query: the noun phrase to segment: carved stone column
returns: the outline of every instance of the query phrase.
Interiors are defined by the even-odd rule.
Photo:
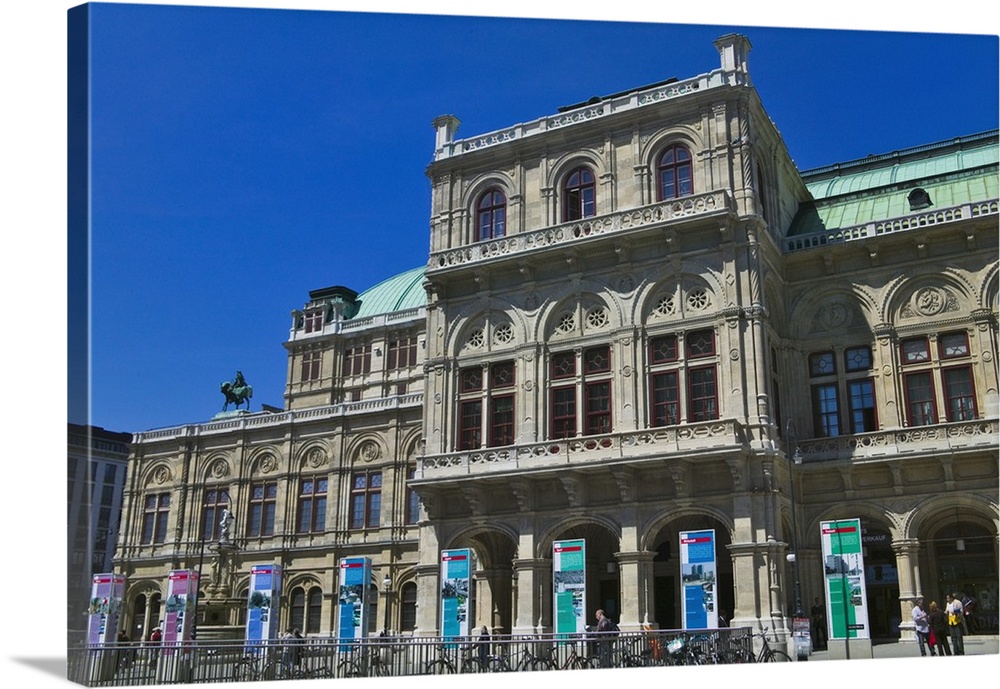
[[[439,565],[435,564],[422,564],[416,567],[417,598],[416,609],[416,625],[413,636],[435,636],[439,634],[438,624],[437,603],[440,589],[439,574],[440,570]]]
[[[656,553],[649,551],[632,551],[614,553],[618,562],[620,575],[620,596],[622,608],[618,624],[624,630],[637,630],[641,628],[642,623],[648,623],[653,612],[653,559]]]
[[[551,611],[552,599],[551,570],[552,564],[551,559],[516,559],[513,563],[515,574],[517,578],[517,590],[516,615],[511,632],[515,634],[528,634],[545,633],[551,630]]]
[[[891,545],[895,554],[900,595],[899,602],[901,615],[900,636],[901,641],[916,641],[915,628],[912,618],[912,610],[917,599],[922,597],[919,573],[919,541],[915,539],[903,539],[893,541]]]

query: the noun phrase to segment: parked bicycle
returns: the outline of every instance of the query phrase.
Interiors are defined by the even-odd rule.
[[[425,666],[424,670],[425,674],[442,674],[471,673],[488,671],[490,667],[489,659],[484,663],[474,652],[474,644],[465,645],[462,649],[463,654],[460,661],[457,656],[460,647],[457,643],[439,645],[440,653],[438,657],[429,661]]]
[[[234,682],[245,682],[265,680],[285,679],[291,677],[291,672],[281,664],[279,660],[261,655],[248,654],[241,658],[234,667],[232,678]]]
[[[765,627],[760,634],[754,634],[755,638],[759,636],[762,640],[762,645],[760,651],[753,662],[790,662],[791,658],[787,653],[781,650],[770,648],[769,641],[767,635],[769,629]]]
[[[338,664],[337,677],[387,677],[392,675],[391,667],[384,655],[385,649],[373,648],[364,648],[364,649],[341,660]]]

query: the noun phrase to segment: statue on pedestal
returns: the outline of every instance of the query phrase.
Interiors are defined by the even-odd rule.
[[[252,387],[245,380],[242,372],[238,370],[233,381],[226,381],[221,384],[220,389],[226,399],[222,411],[226,411],[230,403],[234,404],[237,409],[245,401],[247,412],[250,408],[250,399],[252,396]]]
[[[227,506],[223,511],[220,523],[220,530],[219,543],[224,544],[229,543],[231,534],[232,524],[236,520]]]

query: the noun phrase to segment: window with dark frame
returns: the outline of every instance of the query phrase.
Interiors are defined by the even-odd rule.
[[[411,335],[397,338],[389,341],[387,355],[387,369],[392,370],[411,367],[416,365],[416,360],[417,338]]]
[[[966,332],[958,332],[941,334],[938,338],[939,357],[942,359],[947,359],[963,357],[970,355],[970,351],[968,335]]]
[[[416,627],[417,587],[415,583],[411,582],[407,582],[400,588],[400,630],[404,632],[412,632]]]
[[[658,200],[663,201],[693,194],[691,154],[686,147],[677,143],[668,147],[660,156],[657,163],[658,191]]]
[[[165,543],[170,504],[170,492],[146,495],[144,503],[142,531],[140,541],[141,545]]]
[[[301,365],[301,380],[304,382],[318,380],[321,374],[322,355],[322,351],[307,351],[303,353]]]
[[[563,220],[568,222],[596,215],[596,187],[594,173],[588,167],[579,167],[569,173],[565,179],[562,190],[563,212]]]
[[[813,426],[815,437],[837,437],[840,433],[839,407],[837,383],[813,385],[811,389],[812,397]]]
[[[476,216],[477,220],[477,234],[476,241],[484,241],[505,236],[506,222],[506,198],[500,190],[492,189],[487,191],[481,196],[477,206]]]
[[[319,533],[325,531],[325,518],[327,501],[328,481],[327,477],[309,477],[300,479],[298,501],[298,512],[297,533]]]
[[[272,536],[274,532],[274,528],[277,503],[277,482],[255,482],[251,485],[247,526],[248,524],[248,535],[253,537]]]
[[[576,353],[572,351],[552,353],[550,360],[550,376],[555,382],[550,390],[550,438],[555,439],[571,438],[576,435],[578,422],[582,422],[583,435],[597,435],[611,432],[613,427],[612,408],[610,346],[603,345],[584,349],[580,358],[581,375],[577,377]],[[582,419],[577,418],[577,403],[578,395],[582,402]]]
[[[922,337],[910,338],[901,341],[900,346],[902,361],[903,365],[918,363],[922,363],[930,361],[930,350],[927,337]]]
[[[970,421],[977,419],[977,411],[974,391],[972,367],[967,366],[945,368],[941,370],[946,413],[948,422]]]
[[[681,355],[681,341],[675,333],[651,337],[648,344],[649,362],[648,392],[649,396],[649,423],[652,428],[680,424],[683,417],[690,422],[713,420],[719,418],[717,364],[705,361],[717,357],[714,329],[708,328],[685,333],[683,340],[683,359]]]
[[[345,350],[343,375],[348,376],[353,376],[362,375],[370,373],[371,365],[371,344],[355,345]]]
[[[382,477],[381,471],[361,471],[353,474],[352,481],[351,495],[350,528],[356,530],[378,528],[380,524]]]
[[[301,630],[305,630],[306,595],[304,588],[297,586],[291,590],[289,597],[289,612],[290,614],[288,626],[291,628],[297,628]]]
[[[913,426],[931,425],[937,422],[932,375],[930,371],[925,371],[905,374],[903,376],[908,425]]]
[[[305,333],[318,332],[322,330],[325,322],[325,308],[315,307],[306,310],[304,316],[304,329]]]
[[[847,380],[848,415],[849,432],[853,434],[876,431],[878,430],[874,383],[872,379],[867,378],[855,380]]]
[[[230,505],[230,499],[228,487],[214,487],[205,489],[203,497],[202,520],[202,539],[210,541],[218,538],[221,533],[221,520],[223,512]]]
[[[457,445],[459,450],[471,450],[480,448],[485,434],[487,446],[494,447],[514,444],[514,400],[515,370],[513,360],[491,363],[485,371],[482,365],[466,367],[459,371],[458,429]],[[485,407],[487,416],[482,416]]]
[[[407,501],[406,512],[404,521],[406,525],[416,525],[419,521],[419,508],[420,504],[419,497],[416,491],[410,486],[410,482],[415,478],[416,470],[413,466],[407,469],[407,478],[406,501]]]

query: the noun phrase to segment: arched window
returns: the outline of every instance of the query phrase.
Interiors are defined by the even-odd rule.
[[[313,586],[307,590],[301,586],[292,589],[289,602],[289,628],[297,628],[303,633],[316,633],[320,632],[321,619],[322,591],[320,587]]]
[[[571,221],[596,215],[596,191],[595,178],[593,172],[585,166],[574,169],[566,178],[563,187],[563,221]]]
[[[305,626],[300,630],[304,633],[317,633],[320,631],[322,616],[322,600],[323,594],[320,587],[314,586],[309,591],[307,595],[306,613],[306,621]]]
[[[294,628],[303,629],[305,620],[305,590],[301,587],[296,587],[291,591],[290,600],[290,608],[289,627]]]
[[[477,205],[477,220],[476,241],[484,241],[505,236],[506,222],[506,200],[504,194],[497,189],[487,190],[481,197]]]
[[[679,144],[675,144],[668,147],[660,156],[657,166],[658,188],[658,199],[661,201],[693,194],[691,156],[687,148]]]
[[[417,588],[415,583],[409,582],[402,586],[400,592],[400,630],[404,632],[412,632],[416,627],[416,616]]]

